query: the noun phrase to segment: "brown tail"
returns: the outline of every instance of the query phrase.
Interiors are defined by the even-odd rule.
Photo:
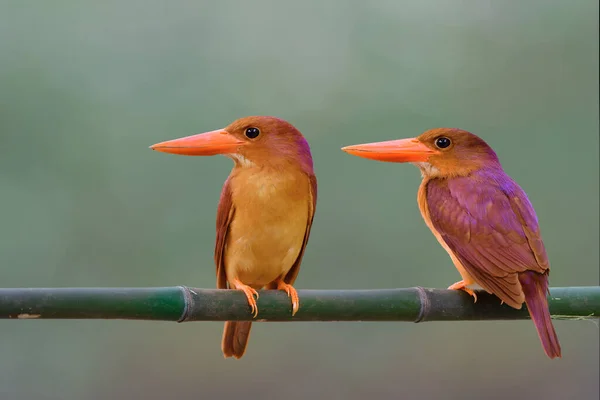
[[[246,321],[226,321],[224,328],[221,347],[225,358],[232,357],[232,356],[238,359],[242,357],[246,349],[250,333],[252,322]]]
[[[561,349],[558,338],[552,323],[547,299],[548,289],[548,275],[539,273],[532,271],[527,271],[519,275],[519,280],[523,289],[528,310],[536,328],[546,354],[552,359],[556,357],[561,357]]]

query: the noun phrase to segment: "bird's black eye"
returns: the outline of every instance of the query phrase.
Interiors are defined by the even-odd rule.
[[[248,138],[253,139],[259,136],[260,132],[258,128],[252,127],[246,129],[245,134]]]
[[[441,136],[443,137],[439,137],[435,140],[435,144],[437,148],[443,149],[448,147],[451,145],[451,141],[449,138],[445,137]]]

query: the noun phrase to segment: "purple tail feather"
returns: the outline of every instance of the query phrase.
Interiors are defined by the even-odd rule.
[[[547,299],[548,289],[548,275],[539,273],[532,271],[527,271],[519,274],[519,280],[523,289],[528,310],[536,328],[543,347],[547,355],[552,359],[557,357],[561,357],[561,349],[557,335],[552,322]]]

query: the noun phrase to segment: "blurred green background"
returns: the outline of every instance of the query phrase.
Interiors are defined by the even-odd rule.
[[[423,223],[415,201],[420,175],[413,166],[372,162],[349,156],[339,150],[343,145],[413,136],[435,126],[461,127],[482,136],[497,152],[507,172],[523,186],[536,208],[551,262],[553,286],[596,285],[599,279],[598,50],[598,2],[590,0],[480,1],[374,1],[310,0],[302,2],[254,1],[1,1],[0,9],[0,285],[4,287],[215,285],[213,260],[214,220],[220,189],[233,164],[224,157],[179,157],[152,152],[147,147],[156,142],[223,127],[240,116],[267,114],[287,119],[302,131],[311,145],[319,184],[319,201],[312,235],[296,288],[333,288],[446,287],[460,278],[449,258]],[[307,323],[255,324],[246,357],[239,361],[223,359],[220,350],[222,323],[160,323],[117,321],[0,321],[0,399],[115,399],[304,398],[598,399],[598,325],[586,321],[555,322],[564,353],[563,360],[547,360],[530,321],[439,323]]]

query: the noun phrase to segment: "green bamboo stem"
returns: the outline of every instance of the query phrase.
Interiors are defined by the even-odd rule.
[[[0,289],[0,319],[120,319],[189,322],[202,321],[253,320],[244,295],[240,291],[230,290],[203,289],[179,286],[175,287],[140,288],[26,288]],[[499,299],[484,292],[477,292],[478,300],[475,304],[472,298],[464,292],[415,287],[399,289],[367,290],[299,290],[300,311],[292,318],[290,300],[284,292],[269,290],[261,291],[258,302],[259,314],[256,321],[408,321],[412,322],[478,320],[513,320],[530,318],[525,307],[518,311],[500,303]],[[600,317],[600,286],[588,287],[558,287],[550,289],[549,301],[551,314],[557,319],[573,319],[596,318]]]

